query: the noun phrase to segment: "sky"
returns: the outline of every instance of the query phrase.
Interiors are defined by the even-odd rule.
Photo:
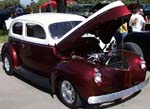
[[[30,5],[31,1],[32,0],[20,0],[20,4],[24,6],[28,5],[26,4]],[[34,0],[32,1],[37,2],[39,0]]]

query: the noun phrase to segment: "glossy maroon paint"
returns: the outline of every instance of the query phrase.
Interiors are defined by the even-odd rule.
[[[21,40],[14,38],[16,37],[11,36],[2,51],[2,56],[7,52],[11,53],[11,57],[13,62],[14,71],[18,70],[16,68],[21,66],[29,68],[34,72],[40,73],[47,76],[50,80],[51,88],[54,94],[56,93],[57,83],[60,78],[64,78],[72,83],[82,99],[87,100],[91,96],[98,96],[123,90],[131,87],[145,80],[146,70],[141,69],[140,66],[143,61],[141,58],[134,53],[127,51],[116,51],[116,54],[108,54],[113,52],[110,51],[104,55],[110,58],[114,56],[121,56],[127,60],[128,66],[127,68],[110,67],[105,63],[100,62],[96,63],[92,63],[87,61],[86,56],[81,56],[79,55],[75,58],[73,58],[73,53],[75,52],[74,48],[77,44],[83,34],[94,30],[98,26],[102,30],[99,34],[101,35],[100,39],[105,43],[108,43],[112,37],[112,36],[116,30],[121,24],[116,22],[120,21],[122,16],[126,16],[130,14],[130,11],[124,6],[120,6],[107,11],[102,14],[96,16],[84,24],[76,30],[68,35],[67,37],[55,46],[45,45],[29,42],[25,40]],[[94,80],[95,73],[94,68],[97,68],[101,74],[102,83],[100,85],[95,83]],[[67,55],[64,53],[70,50],[70,51]],[[83,55],[85,51],[77,51],[83,53]],[[88,52],[86,55],[88,56]]]
[[[102,65],[95,65],[95,66],[86,62],[85,60],[69,60],[62,62],[57,65],[54,73],[55,73],[52,79],[56,79],[58,75],[64,77],[73,83],[77,89],[79,93],[82,98],[86,99],[90,96],[96,96],[111,93],[125,89],[133,86],[140,82],[144,81],[145,77],[145,71],[144,71],[140,69],[140,65],[142,61],[143,60],[133,53],[129,52],[123,52],[124,57],[126,58],[129,63],[132,63],[129,69],[122,69],[114,68]],[[100,68],[99,69],[102,74],[102,83],[99,87],[96,83],[95,85],[93,78],[95,73],[93,70],[94,67]],[[134,60],[139,60],[139,62],[138,63]],[[120,53],[117,54],[122,54],[122,52]]]
[[[146,68],[143,70],[142,71],[140,64],[141,66],[141,63],[145,62],[144,59],[143,59],[138,56],[130,54],[127,54],[128,60],[130,64],[131,62],[131,67],[130,65],[131,69],[131,72],[130,77],[131,75],[130,79],[131,77],[131,84],[136,84],[140,83],[140,82],[145,80],[146,72]]]
[[[53,67],[54,66],[60,61],[60,60],[56,53],[54,51],[56,50],[54,50],[55,48],[51,46],[47,45],[46,46],[44,45],[45,46],[38,44],[38,45],[36,44],[24,42],[21,43],[25,46],[24,47],[23,49],[20,49],[20,52],[21,58],[23,62],[26,66],[39,72],[41,72],[47,75],[48,73],[49,75],[51,71]]]
[[[18,50],[14,48],[16,47],[12,46],[14,45],[10,43],[8,45],[9,47],[8,48],[9,52],[7,53],[10,53],[11,58],[13,59],[12,62],[14,68],[17,68],[20,64],[20,60],[16,51]]]
[[[144,81],[145,77],[145,71],[142,71],[140,68],[140,63],[142,60],[136,55],[132,53],[124,52],[124,55],[128,61],[132,65],[128,68],[130,69],[124,69],[126,70],[113,68],[107,66],[99,65],[95,65],[87,63],[84,59],[71,59],[67,58],[61,62],[57,63],[57,64],[52,74],[54,76],[50,79],[52,79],[52,85],[54,90],[55,84],[53,83],[59,76],[64,77],[73,83],[77,89],[79,93],[82,98],[86,99],[90,96],[99,95],[110,93],[117,91],[119,91],[123,89],[128,88],[134,85],[143,81]],[[94,67],[98,67],[102,74],[102,82],[101,86],[97,86],[94,82],[93,78],[95,73],[93,70]],[[14,62],[18,62],[16,59],[16,54],[13,48],[13,46],[11,46],[11,49],[13,54]],[[46,47],[48,51],[49,49],[50,51],[49,47]],[[41,54],[43,54],[43,52],[38,53]],[[49,69],[48,72],[49,74],[49,71],[52,69]],[[50,60],[47,60],[46,63]],[[122,53],[123,52],[119,53],[122,54]],[[39,50],[38,48],[37,51]],[[38,66],[41,67],[43,66]],[[119,81],[121,82],[116,82]],[[84,91],[87,90],[89,91]]]

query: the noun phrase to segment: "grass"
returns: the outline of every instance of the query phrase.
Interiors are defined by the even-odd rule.
[[[8,37],[8,31],[3,29],[0,29],[0,43],[3,43],[7,41]]]

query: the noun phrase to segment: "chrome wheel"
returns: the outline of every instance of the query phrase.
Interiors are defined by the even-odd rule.
[[[13,73],[12,61],[10,57],[6,52],[4,55],[3,62],[3,64],[4,62],[3,67],[5,71],[8,75],[12,75],[14,72]]]
[[[10,70],[10,63],[8,57],[4,57],[4,67],[7,72],[11,71]]]
[[[64,99],[67,103],[71,104],[75,102],[75,91],[72,85],[69,81],[65,80],[62,82],[61,88],[61,92]]]

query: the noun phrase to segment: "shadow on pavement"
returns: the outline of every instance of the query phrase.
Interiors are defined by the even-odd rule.
[[[52,93],[50,90],[50,88],[49,79],[47,78],[33,73],[25,71],[26,72],[19,72],[17,73],[16,71],[14,75],[16,75],[14,76],[21,80],[38,89],[44,92],[49,93],[53,98]]]
[[[14,75],[16,75],[14,76],[21,80],[38,89],[51,95],[52,98],[53,96],[53,95],[51,91],[50,92],[50,88],[49,79],[45,77],[41,76],[31,72],[29,72],[22,70],[22,71],[17,73],[16,71]],[[141,92],[139,90],[138,92],[121,100],[120,99],[115,101],[116,102],[104,103],[100,105],[91,105],[85,106],[81,109],[105,109],[121,104],[127,101],[128,101],[136,96]]]
[[[21,71],[23,72],[15,73],[15,75],[16,77],[21,80],[38,89],[51,95],[51,97],[53,97],[52,92],[51,93],[50,88],[49,79],[45,77],[29,72],[25,72]],[[100,104],[102,105],[89,105],[82,108],[84,109],[105,109],[121,104],[127,101],[128,101],[136,96],[140,93],[140,91],[136,93],[121,100],[116,100],[115,102]]]

